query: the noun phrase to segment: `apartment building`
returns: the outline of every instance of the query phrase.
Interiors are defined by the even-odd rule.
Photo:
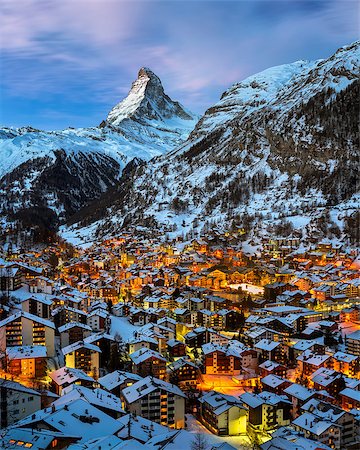
[[[51,357],[55,355],[55,325],[50,321],[24,311],[19,311],[0,322],[0,351],[5,352],[6,348],[17,346],[25,346],[30,345],[37,346],[42,345],[46,346],[48,356]]]
[[[211,390],[201,397],[199,399],[198,417],[202,424],[213,433],[219,435],[233,436],[234,435],[246,434],[247,430],[247,411],[240,400],[236,397],[219,393]]]
[[[35,412],[41,408],[41,393],[16,382],[0,378],[0,428],[2,429],[22,419]]]
[[[185,403],[186,395],[176,386],[154,377],[149,376],[124,389],[121,394],[127,411],[168,427],[178,429],[184,428],[185,424]]]

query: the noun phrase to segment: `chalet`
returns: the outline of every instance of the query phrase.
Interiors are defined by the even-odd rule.
[[[153,349],[151,350],[158,351],[159,349],[158,340],[152,337],[137,333],[136,332],[134,338],[129,339],[126,343],[129,355],[143,348]]]
[[[52,311],[52,315],[56,326],[60,327],[65,324],[71,322],[79,322],[83,324],[87,324],[87,313],[79,309],[64,305],[57,308]]]
[[[332,355],[332,369],[336,370],[336,371],[340,372],[349,377],[357,377],[360,369],[360,356],[345,353],[339,351]]]
[[[278,362],[282,363],[284,359],[284,346],[279,342],[274,341],[265,339],[259,341],[254,345],[254,349],[258,352],[260,362],[269,360]]]
[[[322,390],[326,391],[333,397],[337,397],[340,391],[346,387],[346,381],[342,374],[331,369],[325,367],[321,367],[311,375],[311,379],[316,390]]]
[[[291,421],[291,402],[282,396],[265,391],[259,394],[247,393],[240,395],[240,399],[244,405],[248,408],[248,432],[265,431],[271,431],[278,427],[289,425]]]
[[[13,375],[16,376],[22,375],[28,378],[42,378],[45,376],[47,367],[47,348],[43,345],[27,345],[25,346],[18,346],[8,347],[6,350],[6,367],[8,372]]]
[[[299,384],[294,383],[284,389],[284,392],[291,401],[292,403],[292,414],[293,418],[297,417],[300,414],[302,406],[317,394],[316,390],[308,388]]]
[[[105,310],[101,308],[97,308],[96,310],[90,312],[87,316],[87,325],[89,325],[94,332],[101,332],[106,331],[109,326],[109,318],[108,320],[109,315],[108,311]]]
[[[264,286],[264,298],[270,302],[275,302],[278,295],[282,294],[283,292],[287,290],[289,286],[285,283],[279,282],[273,282],[275,283],[271,283]]]
[[[21,300],[21,306],[22,310],[29,313],[34,315],[45,319],[49,319],[51,314],[52,300],[46,296],[42,295],[32,295],[31,297],[25,298]]]
[[[354,443],[356,435],[355,421],[353,416],[349,413],[331,404],[313,398],[303,405],[302,409],[304,413],[295,419],[292,424],[295,430],[303,432],[306,437],[311,438],[318,442],[326,444],[333,448],[345,449]]]
[[[79,341],[62,348],[62,352],[64,356],[65,362],[65,366],[70,368],[81,369],[87,374],[93,377],[97,378],[99,373],[100,362],[100,355],[101,351],[99,347],[95,345],[87,343],[83,341]]]
[[[98,379],[99,385],[105,389],[120,398],[121,391],[126,388],[133,385],[133,384],[142,379],[142,377],[136,374],[118,370],[110,373]]]
[[[346,352],[353,355],[360,356],[360,330],[358,330],[351,333],[346,336]]]
[[[172,339],[167,341],[167,349],[170,356],[174,358],[175,357],[181,357],[186,355],[186,344],[182,342],[175,339]]]
[[[179,386],[183,390],[187,390],[191,388],[195,388],[199,382],[200,378],[200,371],[198,367],[191,361],[186,358],[180,358],[168,366],[169,381]]]
[[[286,388],[292,384],[290,381],[283,378],[279,376],[270,374],[266,376],[261,379],[262,388],[264,391],[273,392],[273,393],[281,395]]]
[[[50,373],[49,375],[51,379],[51,387],[52,391],[61,396],[63,389],[64,389],[73,384],[87,387],[91,388],[95,386],[96,382],[93,378],[86,374],[83,370],[67,367],[63,367]]]
[[[19,269],[15,267],[8,266],[0,268],[0,290],[3,292],[15,291],[21,287],[21,273]]]
[[[202,350],[204,355],[204,365],[206,374],[238,375],[245,369],[255,369],[257,362],[257,353],[253,350],[249,349],[239,342],[240,341],[230,340],[226,346],[209,343],[202,346]]]
[[[310,376],[315,373],[318,369],[323,368],[330,367],[332,363],[332,359],[331,355],[325,354],[320,354],[314,353],[310,350],[305,350],[301,355],[297,357],[298,364],[299,366],[299,370],[306,376]]]
[[[184,336],[187,347],[192,348],[200,348],[205,344],[210,342],[210,331],[206,328],[202,327],[198,327],[196,328],[195,328]]]
[[[132,362],[132,372],[143,377],[150,375],[160,379],[164,379],[166,375],[166,359],[159,353],[149,349],[141,349],[129,355]]]
[[[340,392],[341,404],[343,409],[349,411],[353,409],[358,410],[360,409],[360,391],[355,389],[347,388],[346,388],[341,391]]]
[[[78,341],[82,341],[91,334],[91,327],[85,324],[78,322],[69,322],[58,328],[58,331],[60,335],[60,339],[61,347],[65,347]]]
[[[100,349],[99,358],[99,368],[108,368],[109,363],[111,355],[116,351],[118,346],[118,342],[116,341],[114,336],[106,333],[98,333],[96,334],[92,334],[86,337],[83,341],[85,343],[94,345]]]
[[[260,373],[261,377],[265,377],[268,375],[276,375],[280,377],[285,377],[287,372],[287,370],[286,366],[280,364],[274,361],[268,360],[259,365]]]

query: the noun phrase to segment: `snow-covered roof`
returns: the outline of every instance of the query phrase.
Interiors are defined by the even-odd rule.
[[[24,311],[17,311],[17,312],[11,315],[5,319],[0,322],[0,328],[12,322],[21,318],[25,318],[32,321],[39,323],[47,327],[55,329],[55,327],[54,323],[46,319],[34,315]]]
[[[88,331],[92,331],[91,327],[85,324],[78,322],[69,322],[63,325],[58,328],[59,333],[62,333],[67,331],[75,327],[78,327]]]
[[[129,380],[129,381],[135,383],[143,378],[139,375],[123,371],[117,370],[110,373],[98,379],[99,384],[106,389],[110,391]]]
[[[33,389],[27,387],[17,382],[0,378],[0,387],[3,388],[8,389],[12,391],[17,391],[29,394],[30,395],[34,395],[41,396],[41,393]]]
[[[133,363],[137,365],[149,359],[150,358],[155,358],[162,361],[166,362],[166,359],[159,353],[151,349],[146,348],[142,348],[131,354],[130,353],[130,357]]]
[[[50,373],[49,375],[56,384],[60,386],[66,384],[70,384],[80,380],[91,382],[95,382],[95,380],[84,372],[83,370],[79,369],[71,368],[67,367],[63,367],[59,369]]]
[[[340,392],[341,395],[345,396],[354,400],[360,404],[360,391],[353,389],[347,387],[341,391]]]
[[[302,354],[297,357],[297,360],[300,361],[305,362],[314,366],[320,366],[332,357],[329,355],[323,354],[319,354],[315,353],[310,350],[305,350]]]
[[[65,355],[73,352],[82,348],[85,348],[90,350],[93,351],[101,353],[101,349],[98,346],[84,342],[85,341],[78,341],[63,348],[62,349],[62,353]]]
[[[26,426],[30,426],[41,421],[42,422],[56,431],[66,434],[70,434],[79,438],[79,442],[85,442],[90,439],[110,434],[114,434],[124,426],[119,422],[81,398],[71,402],[57,406],[53,406],[40,410],[21,420],[15,424],[15,428]]]
[[[99,408],[104,409],[110,410],[115,412],[125,414],[122,408],[120,399],[112,394],[102,389],[96,388],[91,389],[86,387],[72,384],[63,389],[62,396],[53,403],[56,407],[70,402],[74,402],[75,400],[80,398]]]
[[[180,388],[174,385],[162,380],[149,376],[135,383],[131,386],[126,388],[122,391],[122,394],[128,403],[132,403],[138,400],[152,392],[159,390],[168,392],[181,397],[186,398],[186,395],[182,392]]]
[[[324,432],[334,425],[331,421],[327,421],[319,419],[318,417],[309,412],[305,412],[305,413],[296,418],[292,423],[292,424],[312,433],[317,436],[321,436]]]
[[[262,339],[254,345],[254,348],[261,350],[270,351],[274,350],[276,348],[280,345],[281,345],[280,342],[272,341],[268,339]]]
[[[284,393],[285,393],[300,400],[304,401],[312,397],[317,392],[315,391],[298,384],[295,383],[284,389]]]
[[[11,360],[22,359],[43,358],[47,358],[47,350],[46,346],[42,345],[37,345],[33,346],[30,345],[26,346],[22,346],[6,347],[6,353],[10,361]]]
[[[333,358],[339,361],[344,362],[351,363],[355,361],[360,357],[355,355],[354,355],[338,351],[333,356]]]
[[[270,374],[261,379],[261,381],[262,383],[273,388],[275,388],[282,385],[284,383],[288,382],[288,380],[276,375],[275,375]]]

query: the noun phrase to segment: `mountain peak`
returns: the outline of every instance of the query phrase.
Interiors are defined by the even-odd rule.
[[[137,79],[133,82],[130,90],[127,96],[110,111],[106,122],[116,127],[122,122],[127,119],[131,119],[142,123],[151,121],[164,122],[168,119],[177,118],[184,120],[194,120],[194,116],[183,108],[178,102],[174,101],[165,93],[160,79],[152,70],[147,67],[143,67],[139,70]]]
[[[161,82],[159,78],[150,68],[146,67],[143,67],[139,69],[138,75],[138,79],[143,78],[147,78],[149,81],[154,80],[158,81],[161,85]]]

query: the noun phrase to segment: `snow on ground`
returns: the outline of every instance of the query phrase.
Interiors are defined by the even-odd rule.
[[[132,325],[127,319],[126,317],[121,317],[111,316],[111,321],[110,334],[113,335],[118,334],[124,340],[122,341],[127,341],[132,338],[134,337],[134,332],[139,331],[140,327]]]
[[[194,434],[198,433],[208,435],[206,436],[209,444],[222,443],[228,443],[238,449],[247,448],[251,443],[251,442],[248,436],[218,436],[214,435],[205,427],[198,421],[196,419],[192,414],[186,414],[187,431]]]
[[[86,227],[80,229],[75,226],[68,227],[65,225],[60,227],[59,232],[60,236],[65,240],[71,244],[77,247],[81,247],[81,248],[85,249],[92,246],[96,242],[93,236],[95,232],[99,222],[94,222],[94,223]]]
[[[305,227],[310,223],[311,219],[312,218],[300,215],[295,215],[297,216],[288,216],[287,219],[290,223],[291,222],[295,229],[301,229]]]

